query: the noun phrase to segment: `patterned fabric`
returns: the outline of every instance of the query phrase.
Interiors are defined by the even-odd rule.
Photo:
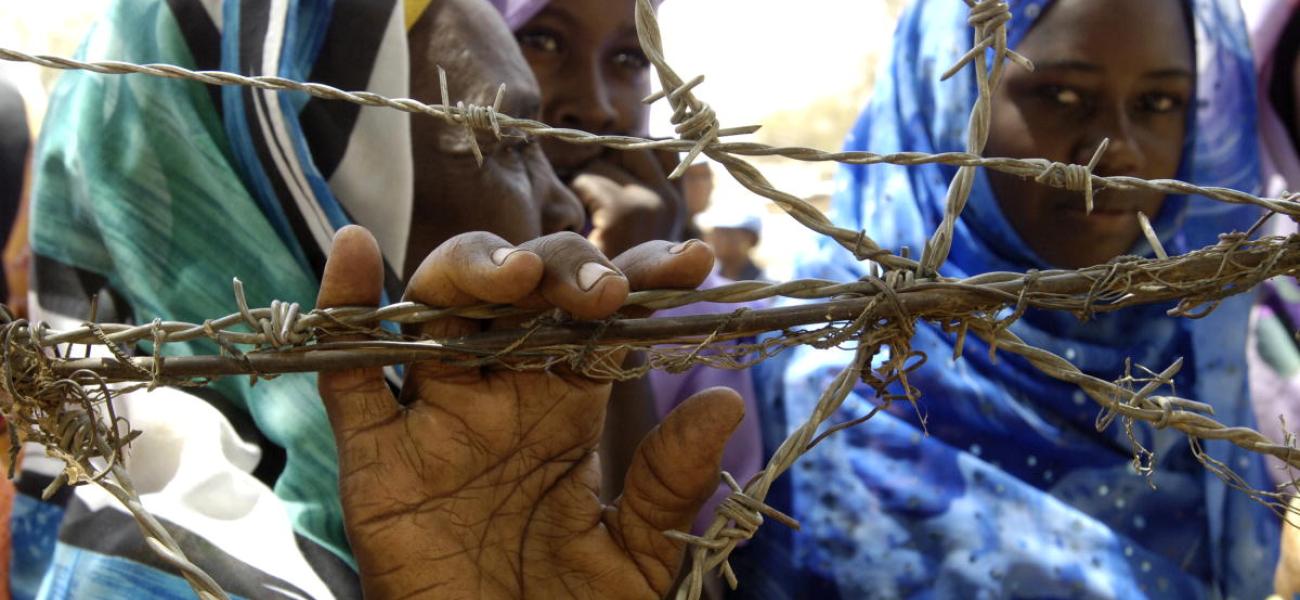
[[[69,72],[59,80],[38,149],[31,239],[36,256],[33,315],[60,328],[87,318],[91,294],[99,294],[98,320],[148,322],[156,316],[195,322],[235,310],[229,287],[232,276],[242,278],[250,304],[263,306],[273,298],[313,306],[326,250],[336,228],[356,222],[377,233],[394,288],[404,260],[411,203],[411,154],[408,118],[404,113],[319,100],[300,94],[222,87],[140,76],[121,77]],[[117,410],[146,434],[132,445],[128,466],[146,507],[169,526],[187,554],[233,594],[248,597],[360,597],[338,497],[336,449],[312,374],[257,381],[229,378],[193,394],[170,389],[123,397]],[[78,54],[82,60],[119,60],[282,76],[397,97],[408,96],[406,30],[427,3],[386,0],[117,0],[94,26]],[[21,597],[141,597],[193,597],[186,584],[152,556],[130,516],[92,485],[39,504],[39,491],[59,467],[28,447],[14,516],[15,594]],[[165,347],[168,354],[216,353],[214,344],[199,342]]]
[[[828,438],[791,471],[791,509],[804,525],[789,548],[769,548],[771,577],[756,584],[770,598],[782,591],[801,597],[908,598],[1078,597],[1087,598],[1262,598],[1269,593],[1278,540],[1277,519],[1262,506],[1228,488],[1196,462],[1180,432],[1137,426],[1136,437],[1157,456],[1153,487],[1132,469],[1132,450],[1119,425],[1098,433],[1093,424],[1099,408],[1075,387],[1051,379],[1005,351],[992,360],[986,343],[967,337],[961,359],[951,360],[955,339],[923,323],[912,343],[929,361],[909,377],[922,396],[916,409],[902,402],[865,423]],[[1245,320],[1252,298],[1244,295],[1226,301],[1208,318],[1196,321],[1166,317],[1167,306],[1148,306],[1079,321],[1070,315],[1032,311],[1011,328],[1027,342],[1066,357],[1088,373],[1109,380],[1123,374],[1125,357],[1156,371],[1185,356],[1176,391],[1214,405],[1216,417],[1228,425],[1254,426],[1245,383]],[[945,0],[916,0],[901,18],[888,67],[880,75],[873,99],[848,138],[847,150],[946,152],[962,150],[976,89],[970,68],[945,83],[938,76],[970,47],[966,5]],[[1194,182],[1250,190],[1257,188],[1253,74],[1241,12],[1234,0],[1191,0],[1197,55],[1199,108],[1192,117],[1179,178]],[[837,226],[863,229],[886,248],[919,250],[942,217],[945,193],[956,169],[938,165],[908,166],[843,166],[831,210]],[[950,277],[1048,267],[1023,242],[1001,213],[985,174],[981,172],[955,235],[950,261],[941,272]],[[1258,213],[1200,198],[1170,198],[1153,223],[1166,248],[1177,252],[1212,244],[1218,231],[1248,228]],[[763,407],[792,429],[801,423],[852,353],[803,347],[790,354],[780,402]],[[824,239],[816,252],[798,257],[799,276],[851,281],[867,274],[866,266]],[[1266,483],[1262,460],[1223,442],[1207,442],[1206,451],[1257,487]],[[1050,4],[1043,0],[1011,0],[1010,43],[1014,46]],[[878,403],[865,385],[850,396],[832,423],[862,417]],[[781,561],[794,561],[796,578]],[[1150,254],[1144,244],[1132,253]]]

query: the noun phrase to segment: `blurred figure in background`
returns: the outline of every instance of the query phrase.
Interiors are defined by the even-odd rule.
[[[753,254],[761,240],[762,223],[759,216],[742,211],[727,210],[712,212],[708,221],[710,227],[705,237],[706,241],[714,248],[717,259],[719,272],[723,277],[735,281],[764,280],[763,270],[753,260]]]
[[[26,302],[30,246],[27,241],[27,209],[28,171],[31,137],[24,100],[17,87],[10,81],[0,75],[0,231],[7,235],[0,272],[0,295],[14,318],[26,317]],[[11,552],[10,517],[12,510],[14,486],[7,476],[0,480],[0,599],[10,598],[9,571]],[[8,473],[8,452],[3,452],[0,461],[1,472]],[[3,419],[0,417],[0,434],[4,433]]]
[[[1243,4],[1252,38],[1259,93],[1259,124],[1263,194],[1272,197],[1300,190],[1300,95],[1300,59],[1300,0],[1245,0]],[[1287,428],[1294,431],[1300,422],[1300,351],[1292,334],[1300,323],[1300,289],[1293,278],[1278,277],[1262,285],[1260,299],[1252,314],[1251,340],[1248,350],[1251,393],[1261,430],[1273,440],[1282,440],[1285,433],[1279,416],[1284,416]],[[1296,231],[1295,221],[1274,217],[1267,226],[1273,234],[1288,234]],[[1285,483],[1291,478],[1280,461],[1269,457],[1270,474],[1276,483]]]
[[[27,176],[31,138],[25,102],[17,86],[0,74],[0,231],[5,235],[3,276],[0,280],[0,301],[4,301],[15,316],[26,316],[27,268],[30,261],[30,248],[27,242],[26,209]]]
[[[1260,160],[1264,185],[1263,194],[1270,197],[1300,191],[1300,0],[1243,0],[1243,4],[1251,37],[1258,83]],[[1261,285],[1259,301],[1253,309],[1247,352],[1251,397],[1261,431],[1271,439],[1285,442],[1286,431],[1295,432],[1300,421],[1300,351],[1293,333],[1300,328],[1300,288],[1293,277],[1278,277]],[[1275,484],[1286,485],[1295,474],[1275,458],[1268,457],[1269,474]],[[1300,589],[1300,575],[1292,569],[1278,568],[1275,584],[1276,589]],[[1267,228],[1275,236],[1296,232],[1296,221],[1274,216]],[[1295,553],[1300,549],[1300,538],[1295,527],[1282,527],[1283,551]]]
[[[492,0],[514,32],[522,51],[540,85],[542,120],[550,125],[575,128],[596,133],[647,137],[649,107],[640,101],[651,91],[650,64],[639,45],[632,0]],[[679,185],[665,178],[677,165],[676,153],[646,150],[622,151],[549,139],[539,141],[561,180],[566,183],[588,210],[587,237],[608,256],[650,239],[698,239],[704,236],[689,218],[707,209],[714,182],[708,163],[693,164]],[[760,468],[762,459],[758,412],[750,373],[698,366],[677,374],[655,370],[647,378],[615,384],[601,447],[601,459],[607,482],[618,482],[643,435],[696,392],[717,386],[734,388],[747,403],[744,419],[726,447],[722,467],[743,482]],[[698,303],[655,313],[664,317],[726,312],[762,306],[762,302],[745,305]],[[697,531],[702,530],[730,488],[722,485],[694,522]],[[704,289],[730,283],[715,272],[699,287]],[[633,353],[625,367],[644,359]],[[605,488],[606,494],[618,494],[616,484]]]
[[[711,197],[715,187],[714,176],[711,166],[707,159],[701,159],[689,167],[682,178],[685,201],[686,216],[683,226],[683,236],[688,239],[697,238],[703,239],[703,233],[697,221],[698,217],[710,207]]]

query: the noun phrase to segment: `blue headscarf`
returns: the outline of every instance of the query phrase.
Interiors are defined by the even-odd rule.
[[[1155,489],[1131,467],[1132,450],[1119,425],[1098,433],[1093,425],[1098,409],[1077,387],[1051,379],[1018,357],[1001,352],[994,363],[984,342],[968,337],[962,359],[952,361],[954,338],[922,323],[912,344],[930,360],[911,376],[927,426],[906,403],[827,439],[792,471],[794,513],[804,524],[793,551],[797,562],[848,597],[981,596],[1204,598],[1217,590],[1232,598],[1263,597],[1269,593],[1277,543],[1277,520],[1262,506],[1226,486],[1196,462],[1182,433],[1137,427],[1139,440],[1156,453]],[[1183,356],[1187,363],[1175,381],[1177,393],[1213,404],[1218,419],[1229,425],[1253,425],[1246,392],[1244,346],[1249,294],[1227,300],[1208,318],[1196,321],[1166,317],[1167,305],[1140,307],[1081,321],[1068,314],[1031,311],[1011,329],[1029,343],[1065,357],[1088,373],[1110,380],[1123,374],[1125,358],[1158,371]],[[874,97],[847,140],[847,150],[947,152],[964,150],[968,115],[977,93],[971,68],[943,83],[939,76],[970,47],[966,5],[952,0],[918,0],[904,13],[895,36],[892,59],[878,81]],[[1251,55],[1236,0],[1190,0],[1198,69],[1197,100],[1178,177],[1202,185],[1254,190],[1258,181]],[[952,166],[843,166],[831,209],[836,225],[865,232],[887,249],[919,251],[941,219]],[[1003,216],[982,170],[957,228],[945,276],[1047,268]],[[1172,254],[1213,244],[1218,232],[1248,228],[1259,213],[1199,198],[1170,197],[1153,223],[1163,244]],[[792,429],[805,419],[832,377],[849,361],[850,352],[804,348],[794,351],[784,375],[784,406],[773,407]],[[798,261],[801,276],[851,281],[867,274],[866,266],[829,240]],[[1207,442],[1205,451],[1258,487],[1266,484],[1261,460],[1224,442]],[[1010,0],[1014,18],[1008,28],[1012,48],[1050,6],[1050,0]],[[875,406],[869,388],[852,394],[833,422],[858,418]],[[1145,242],[1132,253],[1150,254]]]

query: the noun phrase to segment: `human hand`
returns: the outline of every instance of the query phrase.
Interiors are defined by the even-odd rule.
[[[1300,499],[1293,499],[1283,517],[1279,563],[1276,568],[1274,583],[1276,594],[1284,598],[1293,598],[1296,594],[1300,594],[1300,519],[1295,512],[1300,510]]]
[[[685,215],[684,199],[678,188],[665,178],[675,165],[676,158],[667,153],[648,150],[609,152],[586,166],[569,185],[587,210],[592,229],[588,239],[607,256],[616,256],[641,243],[652,240],[675,239],[680,237]]]
[[[449,598],[662,597],[672,586],[684,547],[661,533],[668,529],[687,530],[700,506],[715,491],[723,446],[743,415],[743,403],[733,391],[719,388],[702,392],[681,405],[641,442],[625,479],[623,495],[607,507],[599,503],[600,473],[595,451],[603,423],[610,385],[558,367],[550,372],[517,372],[506,369],[462,368],[429,362],[409,365],[400,405],[390,392],[378,367],[320,373],[319,385],[339,447],[340,487],[347,530],[368,598],[440,597]],[[558,307],[580,318],[601,319],[618,311],[630,289],[696,286],[710,270],[713,256],[705,244],[654,242],[641,245],[610,262],[579,235],[556,234],[516,247],[489,233],[469,233],[450,239],[427,257],[408,283],[407,299],[443,308],[487,302]],[[322,280],[318,306],[375,305],[380,297],[383,269],[377,244],[365,229],[350,226],[337,234]],[[421,326],[424,335],[447,338],[512,325],[449,317]]]

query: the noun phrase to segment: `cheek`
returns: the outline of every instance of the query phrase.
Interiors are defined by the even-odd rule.
[[[1158,179],[1173,178],[1177,176],[1183,153],[1186,131],[1181,118],[1174,122],[1169,123],[1162,126],[1153,126],[1144,143],[1144,150],[1147,160],[1141,176],[1148,179]]]
[[[524,164],[513,157],[510,161],[495,165],[484,164],[485,175],[492,179],[490,196],[483,198],[482,204],[488,208],[486,218],[490,220],[496,232],[513,243],[520,243],[541,236],[541,212],[540,208],[543,191],[535,188],[533,184],[536,178],[530,177]]]
[[[559,58],[553,54],[525,48],[523,52],[526,61],[543,90],[549,88],[548,83],[559,74],[563,72]]]
[[[1061,162],[1073,162],[1070,150],[1071,132],[1058,131],[1061,124],[1058,118],[1037,113],[1031,106],[1023,106],[1007,99],[1005,95],[1000,95],[994,102],[987,144],[983,155],[1016,158],[1040,158]]]
[[[650,88],[648,73],[644,73],[639,76],[628,78],[613,77],[606,83],[609,87],[609,95],[620,118],[624,125],[623,129],[632,135],[645,135],[648,131],[648,124],[649,107],[641,102],[649,93]]]

